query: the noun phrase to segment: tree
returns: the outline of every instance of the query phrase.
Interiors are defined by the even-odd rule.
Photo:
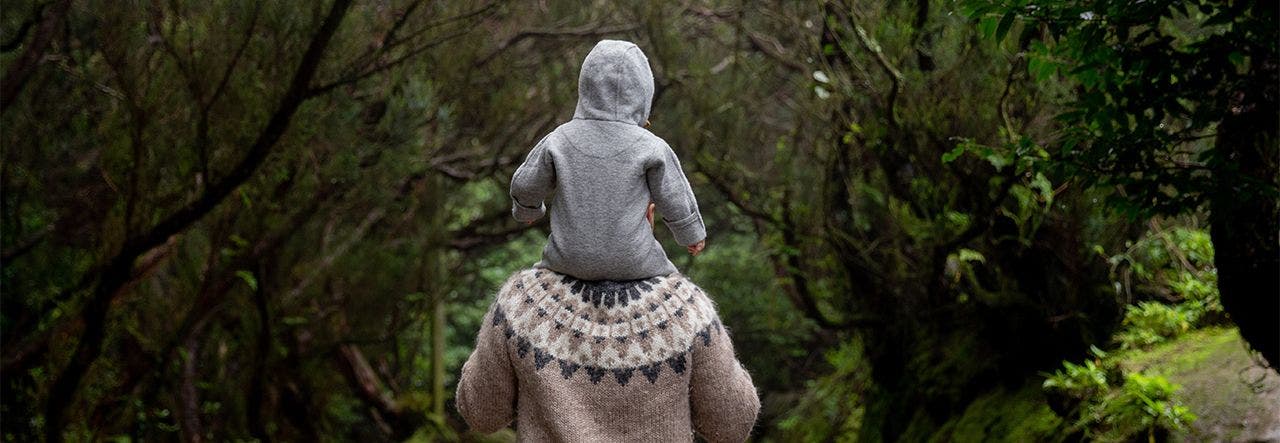
[[[823,374],[820,386],[848,386],[833,397],[818,389],[809,405],[842,405],[836,410],[803,410],[795,415],[833,417],[829,432],[806,435],[814,440],[835,439],[852,428],[869,440],[921,440],[977,394],[1002,382],[1019,381],[1106,337],[1118,319],[1118,303],[1104,280],[1104,264],[1090,255],[1089,244],[1114,245],[1125,230],[1092,230],[1089,219],[1125,226],[1097,213],[1084,191],[1068,184],[1069,177],[1039,173],[1031,167],[1043,159],[1038,145],[1050,139],[1053,108],[1035,97],[1041,86],[1028,80],[1018,49],[986,43],[965,19],[939,11],[943,2],[878,3],[829,1],[817,4],[779,2],[765,12],[730,7],[693,9],[682,15],[655,14],[662,20],[649,34],[659,85],[666,86],[656,108],[655,131],[668,139],[714,193],[713,198],[699,188],[699,199],[736,229],[754,233],[760,245],[747,257],[766,262],[780,290],[767,296],[790,305],[817,329],[813,350],[858,349],[838,355],[867,359],[837,367],[867,367],[871,374],[838,370]],[[719,38],[675,49],[683,29]],[[715,31],[715,23],[730,23],[732,31]]]
[[[1207,208],[1223,305],[1245,339],[1274,367],[1280,363],[1280,256],[1280,121],[1280,14],[1273,3],[1253,1],[1168,1],[1136,2],[1113,0],[1029,2],[1020,1],[974,2],[971,12],[998,38],[1005,36],[1019,16],[1039,40],[1031,52],[1028,69],[1042,80],[1059,73],[1076,84],[1074,96],[1060,118],[1066,126],[1055,157],[1061,166],[1092,184],[1114,190],[1113,199],[1133,215],[1193,213]]]
[[[3,240],[3,403],[0,408],[6,434],[22,440],[86,439],[120,434],[146,439],[314,439],[321,434],[348,435],[357,440],[403,438],[425,428],[441,436],[462,428],[446,414],[450,380],[465,354],[487,290],[507,277],[491,275],[534,262],[522,256],[497,265],[489,255],[532,230],[511,220],[502,180],[557,116],[546,109],[574,93],[572,82],[553,89],[530,79],[553,79],[581,59],[557,46],[590,47],[585,41],[634,26],[555,22],[502,3],[446,4],[406,0],[393,2],[170,2],[114,8],[63,2],[6,3],[3,19],[5,90],[0,168]],[[517,50],[546,45],[534,58]],[[485,26],[502,30],[499,36],[475,31]]]

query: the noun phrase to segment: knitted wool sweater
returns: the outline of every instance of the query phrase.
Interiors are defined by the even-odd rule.
[[[457,408],[471,429],[487,434],[514,423],[520,441],[692,441],[694,432],[711,442],[739,442],[747,439],[761,405],[749,375],[736,360],[727,330],[720,322],[713,303],[702,290],[680,274],[623,282],[579,280],[541,268],[520,271],[505,283],[484,318],[473,353],[464,365],[457,389]]]

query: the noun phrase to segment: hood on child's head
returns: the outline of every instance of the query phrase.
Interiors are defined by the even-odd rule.
[[[587,55],[581,68],[579,80],[579,97],[574,118],[615,121],[641,125],[648,119],[654,92],[654,79],[647,59],[639,47],[630,42],[615,40],[601,40]]]

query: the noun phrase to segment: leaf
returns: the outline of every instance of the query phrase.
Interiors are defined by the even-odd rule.
[[[979,151],[983,158],[985,159],[998,171],[1011,164],[1012,160],[1005,155],[1001,154],[990,148],[985,148]]]
[[[1028,59],[1028,73],[1037,81],[1044,81],[1050,78],[1057,71],[1057,65],[1052,60],[1040,55],[1032,54]]]
[[[1053,188],[1051,183],[1043,173],[1036,173],[1033,179],[1029,185],[1032,188],[1039,191],[1041,200],[1045,202],[1051,202],[1053,198]]]
[[[1231,51],[1227,56],[1228,60],[1237,67],[1244,68],[1244,57],[1242,53],[1238,51]]]
[[[963,248],[958,251],[958,260],[966,262],[974,262],[985,263],[985,257],[979,252],[971,249]]]
[[[995,36],[995,32],[997,28],[998,20],[992,16],[985,16],[979,21],[978,28],[980,34],[985,38],[992,38]]]
[[[1009,31],[1017,15],[1012,11],[1005,14],[1001,19],[995,31],[995,37],[997,41],[1002,41]]]
[[[249,286],[252,290],[256,291],[258,288],[258,282],[255,276],[250,272],[246,270],[238,270],[235,274]]]
[[[965,146],[961,145],[954,148],[948,152],[944,153],[941,158],[943,163],[950,163],[956,159],[964,153],[966,149]]]
[[[242,188],[238,191],[242,201],[246,208],[253,208],[252,201],[245,190]]]

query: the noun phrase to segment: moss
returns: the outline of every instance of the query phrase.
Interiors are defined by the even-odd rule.
[[[1270,440],[1280,436],[1280,377],[1273,373],[1266,374],[1252,362],[1235,328],[1211,327],[1190,332],[1178,338],[1145,350],[1134,350],[1116,353],[1112,356],[1125,371],[1164,376],[1171,382],[1182,385],[1175,396],[1198,416],[1188,431],[1172,435],[1174,441],[1237,441]],[[1063,429],[1067,426],[1048,407],[1038,382],[1030,383],[1016,391],[998,389],[978,397],[961,412],[936,428],[936,432],[924,438],[936,424],[916,417],[904,434],[904,441],[974,442],[979,441],[1038,441],[1061,442],[1068,438]]]
[[[940,442],[951,442],[1006,441],[1011,442],[1040,441],[1045,442],[1062,441],[1063,437],[1058,431],[1062,425],[1061,419],[1048,408],[1038,385],[1030,384],[1016,391],[1000,389],[977,398],[959,415],[947,421],[929,440]]]
[[[1119,356],[1122,365],[1126,370],[1139,371],[1148,371],[1164,375],[1191,371],[1217,355],[1227,353],[1241,346],[1238,332],[1233,328],[1211,327],[1190,332],[1174,340],[1155,346],[1148,350],[1131,351]]]
[[[1247,352],[1236,329],[1216,327],[1194,331],[1167,343],[1146,350],[1132,351],[1115,356],[1125,370],[1165,376],[1168,380],[1182,386],[1176,396],[1198,416],[1188,432],[1174,435],[1175,440],[1208,441],[1268,440],[1280,436],[1280,377],[1257,367]]]

